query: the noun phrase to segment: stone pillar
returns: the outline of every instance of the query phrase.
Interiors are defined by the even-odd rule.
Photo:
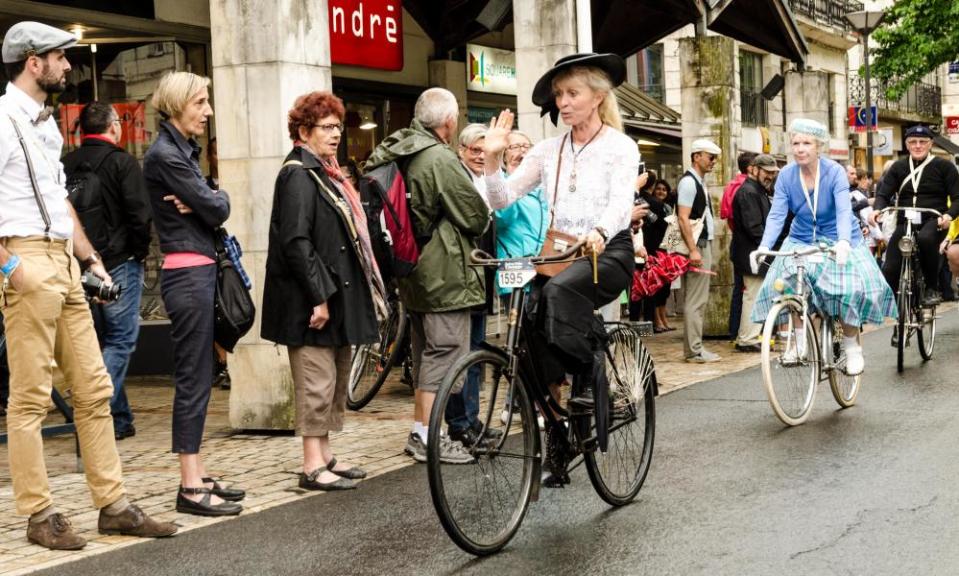
[[[681,112],[682,116],[683,162],[688,169],[692,141],[701,138],[711,139],[724,151],[712,172],[704,179],[711,199],[715,223],[715,238],[712,244],[712,270],[718,274],[711,278],[710,294],[704,326],[704,336],[724,336],[728,334],[728,320],[733,280],[732,266],[728,256],[731,236],[723,221],[719,219],[719,208],[724,185],[738,173],[736,161],[741,124],[737,108],[736,46],[733,40],[720,36],[681,38],[679,44],[682,96]]]
[[[794,118],[807,118],[818,121],[825,126],[829,126],[829,108],[835,99],[829,89],[829,75],[824,72],[812,72],[808,71],[801,74],[791,73],[785,75],[785,87],[786,129]]]
[[[445,88],[453,93],[457,100],[459,111],[458,129],[460,130],[467,125],[467,90],[466,63],[452,60],[434,60],[429,62],[429,80],[430,86]]]
[[[315,90],[330,90],[332,85],[329,49],[327,0],[277,0],[273,3],[251,0],[210,0],[214,92],[221,186],[230,193],[232,208],[227,227],[240,241],[244,250],[243,263],[253,279],[254,301],[261,306],[274,182],[283,159],[291,148],[287,130],[287,114],[297,96]],[[260,338],[260,317],[230,359],[232,386],[230,397],[230,421],[233,428],[287,430],[293,428],[293,390],[286,350]]]
[[[513,11],[516,61],[518,124],[521,129],[530,135],[534,142],[563,133],[564,127],[554,127],[548,117],[540,118],[540,109],[532,104],[531,97],[536,81],[561,57],[576,53],[577,49],[576,20],[576,0],[513,0]]]

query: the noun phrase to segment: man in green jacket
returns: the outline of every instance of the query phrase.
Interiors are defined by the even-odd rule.
[[[449,145],[457,131],[459,109],[454,94],[442,88],[431,88],[422,93],[416,103],[410,128],[399,130],[385,139],[374,151],[366,165],[367,170],[391,162],[398,162],[403,170],[407,189],[410,194],[410,210],[414,231],[422,249],[418,262],[411,275],[399,281],[400,297],[410,313],[415,393],[414,424],[405,451],[419,462],[425,462],[429,419],[437,390],[450,366],[469,351],[470,309],[485,304],[485,289],[482,271],[469,266],[468,256],[489,223],[489,210]],[[440,449],[442,461],[449,463],[470,463],[472,458],[461,444],[444,436]]]

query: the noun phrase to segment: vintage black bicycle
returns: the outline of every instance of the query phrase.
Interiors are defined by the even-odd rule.
[[[381,322],[379,328],[379,341],[354,347],[347,393],[347,407],[355,411],[360,410],[370,402],[386,381],[394,367],[401,366],[403,371],[400,379],[412,387],[410,338],[409,331],[409,317],[402,303],[395,292],[389,303],[390,312],[386,319]]]
[[[609,394],[591,406],[553,398],[546,383],[538,381],[525,362],[529,353],[525,341],[527,286],[536,276],[535,264],[567,260],[582,247],[578,243],[565,253],[550,257],[533,257],[499,260],[477,250],[470,257],[474,265],[496,266],[500,286],[512,289],[504,348],[488,344],[460,359],[450,368],[437,393],[431,415],[427,448],[427,467],[432,500],[444,529],[457,545],[476,556],[496,553],[513,537],[525,517],[530,502],[539,499],[542,459],[539,429],[534,404],[560,442],[558,449],[565,451],[568,472],[584,463],[594,489],[603,500],[616,507],[630,503],[641,489],[650,467],[654,439],[656,379],[652,358],[642,342],[640,332],[629,323],[606,323],[604,351]],[[445,464],[439,458],[444,416],[448,402],[472,371],[479,383],[479,417],[483,429],[476,444],[465,447],[474,460],[467,464]],[[569,397],[579,399],[590,395],[586,377],[574,376]],[[504,426],[499,415],[505,410],[506,416]]]
[[[898,246],[902,255],[902,262],[898,288],[897,303],[899,313],[895,330],[895,343],[897,350],[897,372],[904,371],[904,358],[905,348],[910,347],[913,335],[915,335],[919,351],[924,362],[930,360],[933,354],[936,334],[936,307],[923,305],[926,294],[925,278],[920,264],[917,231],[923,213],[931,214],[938,219],[943,214],[935,209],[912,207],[889,207],[881,210],[880,214],[903,212],[905,219],[905,232],[898,242]]]

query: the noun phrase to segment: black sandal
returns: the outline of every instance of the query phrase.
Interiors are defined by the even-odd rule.
[[[334,457],[327,463],[326,468],[329,471],[338,476],[352,480],[363,479],[367,476],[367,472],[357,467],[352,467],[345,470],[333,470],[337,463],[337,459]]]
[[[246,494],[244,490],[233,488],[226,488],[218,483],[217,479],[210,477],[206,477],[201,479],[204,484],[212,483],[213,487],[211,488],[212,494],[217,496],[224,500],[234,502],[242,501],[245,497]]]
[[[213,494],[213,490],[205,487],[197,488],[192,488],[180,486],[177,496],[176,508],[177,512],[202,516],[221,516],[238,515],[243,511],[243,506],[234,502],[226,501],[220,504],[211,504],[211,497]],[[189,499],[184,495],[198,495],[203,494],[202,500],[194,501]]]

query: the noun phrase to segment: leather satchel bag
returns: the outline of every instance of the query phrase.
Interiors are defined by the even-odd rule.
[[[672,214],[664,218],[668,226],[665,235],[659,247],[660,249],[670,253],[677,253],[689,256],[689,249],[685,241],[682,236],[677,215]],[[704,223],[704,217],[697,219],[690,219],[690,223],[692,230],[692,237],[697,240],[702,234]]]
[[[558,192],[559,176],[562,163],[562,152],[568,133],[561,142],[554,187],[554,193],[550,209],[550,225],[547,231],[543,246],[538,256],[543,257],[554,256],[566,251],[577,242],[578,238],[574,235],[560,231],[552,227],[555,213],[555,209]],[[585,256],[582,251],[574,257],[560,262],[536,265],[536,270],[539,275],[549,277],[554,277],[570,266],[572,262]]]

